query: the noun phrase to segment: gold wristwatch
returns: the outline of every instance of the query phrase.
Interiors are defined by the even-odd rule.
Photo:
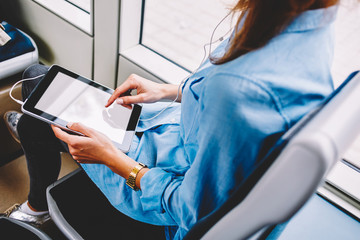
[[[141,169],[148,167],[146,165],[142,163],[138,163],[132,170],[127,180],[126,179],[126,184],[134,190],[136,191],[140,189],[136,187],[136,178]]]

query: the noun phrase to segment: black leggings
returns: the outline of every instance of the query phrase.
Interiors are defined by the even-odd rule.
[[[30,190],[28,200],[31,206],[40,211],[48,210],[46,198],[46,188],[51,184],[57,180],[61,165],[61,159],[60,152],[68,152],[68,145],[56,138],[49,124],[24,114],[20,119],[17,127],[23,149],[26,157],[30,179]],[[117,227],[111,230],[123,238],[144,239],[144,236],[151,236],[155,239],[165,239],[164,227],[147,224],[134,220],[118,212],[113,214],[114,208],[112,208],[111,212],[102,219],[92,219],[93,215],[87,219],[83,219],[78,222],[91,221],[103,221],[104,229],[109,229],[108,224],[115,224],[111,221],[116,219]],[[47,72],[49,68],[41,65],[33,65],[24,72],[23,78],[30,78],[38,76]],[[23,82],[22,90],[22,94],[24,101],[28,96],[42,78],[41,76],[35,80]],[[103,235],[98,228],[96,223],[92,230],[88,229],[86,224],[80,224],[79,229],[86,227],[84,231],[90,239],[97,239],[99,234]],[[90,205],[93,203],[88,203],[89,207],[85,209],[85,212],[93,213],[90,207],[99,207]],[[74,214],[78,217],[80,210]],[[115,214],[117,218],[110,218]],[[82,216],[88,216],[85,214],[79,214]],[[135,233],[137,229],[141,233]]]
[[[19,120],[17,128],[26,159],[30,178],[30,190],[28,200],[31,206],[40,211],[47,210],[46,191],[47,186],[57,180],[61,165],[61,159],[60,152],[67,152],[67,145],[55,137],[54,133],[48,124],[25,114]],[[32,78],[47,73],[48,67],[41,65],[35,65],[28,68],[23,74],[23,78]],[[22,85],[22,97],[24,101],[43,77],[39,77],[34,80],[25,81]]]

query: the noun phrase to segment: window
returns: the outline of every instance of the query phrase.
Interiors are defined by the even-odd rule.
[[[83,31],[91,35],[93,34],[92,25],[92,0],[33,0],[56,14],[77,27]]]
[[[340,5],[335,25],[336,35],[334,57],[332,72],[335,87],[339,86],[344,79],[353,71],[360,70],[360,58],[359,60],[360,49],[359,45],[360,37],[359,30],[360,32],[360,4],[356,1],[340,1]]]
[[[199,65],[204,55],[203,46],[210,41],[211,34],[216,26],[226,15],[234,0],[200,0],[196,1],[184,0],[175,1],[157,0],[121,0],[119,51],[120,51],[118,84],[126,79],[131,72],[128,69],[145,75],[153,80],[177,84]],[[217,29],[213,39],[216,40],[227,33],[229,34],[231,18],[230,16]],[[212,50],[216,47],[217,43],[213,43]]]
[[[197,68],[204,56],[203,46],[210,41],[211,36],[216,26],[228,13],[234,1],[216,0],[199,0],[195,1],[191,0],[170,1],[166,0],[145,0],[142,35],[141,43],[145,46],[185,68],[189,70],[194,70]],[[214,33],[213,42],[225,35],[228,36],[231,30],[231,16],[228,16],[219,26]],[[212,50],[216,47],[219,42],[212,44]]]
[[[360,219],[360,190],[359,186],[360,182],[360,138],[358,138],[343,156],[343,160],[337,163],[327,177],[325,184],[318,190],[319,194],[355,217]],[[335,87],[339,86],[352,71],[360,70],[360,61],[358,57],[360,52],[360,48],[358,44],[360,37],[359,33],[360,29],[360,4],[356,3],[346,3],[346,1],[341,1],[339,11],[335,25],[336,37],[334,59],[332,71]]]

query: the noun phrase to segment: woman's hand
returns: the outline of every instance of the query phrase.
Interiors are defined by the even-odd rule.
[[[166,84],[159,84],[141,77],[135,74],[131,74],[128,78],[124,83],[117,87],[112,95],[109,99],[105,107],[109,106],[116,100],[117,103],[123,105],[128,105],[138,103],[151,103],[156,102],[162,99],[168,99],[172,100],[176,99],[178,87],[176,85]],[[137,89],[137,95],[132,96],[126,94],[133,89]],[[180,95],[177,100],[180,101],[181,97]]]
[[[97,163],[106,165],[116,173],[125,178],[129,177],[129,174],[133,168],[137,163],[119,150],[114,146],[110,139],[101,133],[93,129],[87,127],[79,123],[75,123],[68,125],[69,128],[85,135],[86,136],[81,136],[69,134],[58,127],[51,125],[56,137],[68,144],[69,152],[72,155],[73,159],[80,163]]]
[[[120,151],[112,144],[111,140],[101,133],[93,129],[87,127],[79,123],[68,124],[69,128],[78,132],[84,134],[84,136],[73,135],[68,133],[57,127],[52,125],[52,128],[54,132],[56,137],[68,144],[69,149],[69,153],[73,156],[74,160],[76,160],[82,163],[96,163],[107,164],[108,159],[110,159],[119,154]]]

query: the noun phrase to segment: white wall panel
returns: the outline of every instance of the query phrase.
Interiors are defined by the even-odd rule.
[[[11,4],[5,5],[11,13],[14,19],[9,19],[10,23],[18,26],[28,33],[34,39],[38,46],[39,50],[40,59],[45,65],[58,64],[87,77],[92,78],[93,54],[93,38],[89,35],[40,5],[30,0],[11,0]]]

